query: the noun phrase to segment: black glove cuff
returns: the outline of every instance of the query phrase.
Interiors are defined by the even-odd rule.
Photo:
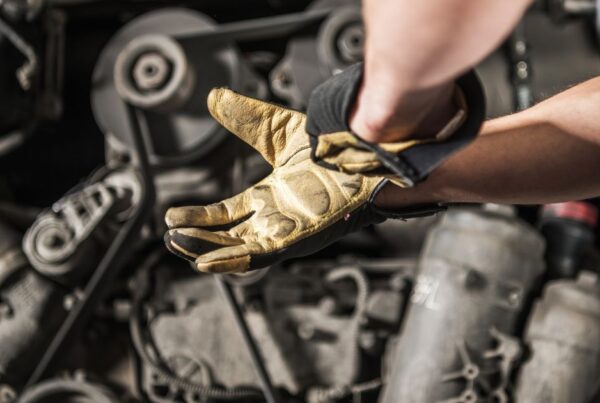
[[[382,149],[378,144],[368,142],[354,134],[359,144],[364,148],[375,153],[382,164],[389,172],[402,178],[411,186],[425,179],[429,173],[454,153],[470,143],[476,136],[485,118],[485,100],[482,86],[475,72],[471,70],[459,78],[456,82],[463,92],[467,108],[466,119],[462,124],[447,140],[440,142],[432,142],[416,145],[398,154],[391,153]],[[307,112],[306,130],[309,135],[313,161],[326,168],[336,170],[338,168],[316,157],[315,152],[317,147],[319,135],[343,131],[350,131],[348,123],[349,116],[362,78],[362,62],[351,67],[322,84],[313,91]]]
[[[394,154],[381,149],[377,144],[369,143],[359,138],[361,144],[377,154],[378,158],[386,168],[395,174],[409,179],[414,183],[424,180],[429,173],[454,153],[467,145],[476,137],[485,118],[485,99],[482,86],[475,72],[471,70],[459,78],[456,83],[463,92],[467,108],[466,119],[453,135],[443,142],[433,142],[418,144],[398,154]]]

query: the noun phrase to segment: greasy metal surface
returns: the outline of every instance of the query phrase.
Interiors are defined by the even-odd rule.
[[[496,403],[510,398],[511,380],[518,381],[518,402],[599,402],[598,365],[598,293],[596,281],[539,283],[537,309],[521,303],[532,282],[525,269],[531,262],[534,246],[517,258],[529,241],[529,228],[515,228],[514,239],[520,240],[499,255],[482,253],[502,235],[502,224],[473,236],[465,249],[446,246],[443,256],[428,254],[427,276],[416,281],[408,319],[403,310],[413,282],[414,259],[437,218],[389,222],[346,238],[320,255],[321,260],[303,259],[251,279],[232,280],[236,296],[268,371],[284,402],[336,403],[350,401],[375,402],[382,382],[390,383],[389,371],[380,370],[386,341],[395,336],[406,352],[405,374],[426,363],[434,367],[405,388],[406,394],[427,388],[445,393],[441,403],[483,401],[486,381]],[[5,161],[0,170],[0,216],[25,230],[43,206],[49,206],[100,163],[131,165],[134,143],[125,131],[127,115],[112,81],[117,54],[134,39],[157,34],[181,43],[186,59],[205,88],[225,84],[262,99],[269,96],[286,106],[302,107],[311,89],[360,54],[361,27],[356,21],[356,1],[332,0],[310,2],[267,0],[180,2],[199,11],[156,9],[168,4],[161,1],[52,0],[34,20],[24,19],[28,7],[43,1],[0,0],[0,14],[10,5],[20,7],[16,30],[39,51],[39,68],[31,78],[35,85],[25,94],[14,74],[26,61],[0,32],[0,158]],[[60,391],[62,381],[73,382],[74,391],[91,385],[127,392],[119,401],[206,402],[198,391],[216,390],[218,395],[248,402],[243,390],[260,393],[254,366],[229,310],[209,277],[199,277],[188,268],[183,277],[159,277],[153,298],[142,306],[150,313],[145,328],[172,377],[162,377],[142,362],[140,350],[130,347],[131,291],[142,286],[130,273],[143,269],[149,245],[156,245],[166,206],[210,203],[252,185],[266,175],[261,159],[233,141],[226,141],[203,111],[202,87],[196,98],[138,114],[150,136],[158,199],[135,245],[143,245],[100,299],[87,291],[59,288],[27,267],[23,253],[4,235],[0,248],[12,247],[7,259],[0,258],[0,368],[0,401],[13,401],[34,364],[48,365],[48,355],[40,362],[45,346],[69,309],[91,312],[78,298],[93,297],[93,318],[80,327],[75,319],[76,337],[66,337],[66,348],[51,347],[54,357],[48,376],[62,374],[64,369],[80,367],[101,377],[99,382],[83,379],[48,379]],[[577,82],[600,73],[594,0],[560,0],[538,2],[552,6],[558,25],[539,6],[526,17],[520,33],[529,54],[511,59],[509,46],[502,46],[478,67],[486,89],[489,115],[512,113],[523,83],[537,102]],[[131,67],[133,84],[143,92],[162,88],[172,73],[162,54],[152,52],[136,57]],[[105,44],[102,67],[107,74],[94,82],[94,108],[103,133],[99,132],[88,109],[90,71]],[[85,273],[85,259],[91,269],[115,271],[80,244],[74,270]],[[114,241],[113,233],[94,228],[92,236]],[[527,72],[527,83],[511,82],[511,74]],[[415,312],[422,312],[421,331],[415,337]],[[354,278],[331,279],[328,273],[354,273]],[[394,354],[386,353],[385,369],[396,365]],[[106,162],[100,150],[104,135],[108,145]],[[178,388],[185,379],[203,388]],[[510,261],[523,275],[501,267]],[[47,388],[49,383],[41,382],[27,393]],[[66,400],[50,392],[50,402]],[[69,79],[62,89],[63,65]],[[130,208],[118,217],[125,220],[133,212]],[[521,49],[520,41],[512,42],[514,52]],[[450,341],[464,335],[465,344]],[[174,263],[160,269],[172,273]],[[432,339],[447,343],[439,349]],[[59,120],[49,125],[41,117]],[[522,326],[528,320],[529,325],[524,337]],[[341,18],[346,7],[355,9]],[[447,236],[455,243],[464,238]],[[501,279],[489,274],[497,269]]]
[[[145,45],[148,51],[162,52],[160,47],[146,35],[159,35],[167,42],[172,42],[174,37],[192,27],[204,27],[208,30],[214,30],[218,28],[210,18],[196,11],[185,9],[169,8],[147,13],[128,24],[113,37],[100,56],[94,72],[91,99],[95,118],[107,137],[108,146],[118,153],[127,154],[131,153],[132,141],[126,126],[127,113],[117,89],[117,83],[122,87],[121,92],[129,99],[132,95],[136,104],[150,109],[143,112],[148,123],[149,145],[149,158],[151,165],[178,166],[197,159],[207,153],[223,140],[226,132],[209,116],[206,107],[206,96],[212,87],[225,86],[254,95],[261,94],[260,80],[245,65],[235,47],[229,42],[221,40],[197,46],[189,42],[176,41],[174,46],[161,46],[169,49],[174,48],[182,50],[173,53],[180,55],[176,70],[181,72],[181,82],[173,84],[173,90],[167,93],[162,92],[159,100],[136,95],[132,85],[124,85],[130,76],[123,68],[132,68],[137,59],[128,59],[128,52],[138,52],[143,44],[134,44],[146,37]],[[121,68],[115,78],[115,66],[121,59]],[[194,85],[190,87],[185,77],[193,77]]]
[[[388,374],[383,403],[400,402],[406,403],[472,401],[494,394],[502,396],[508,391],[501,390],[505,384],[489,376],[491,372],[497,374],[501,371],[497,360],[486,357],[486,351],[493,351],[498,345],[500,336],[513,334],[529,293],[543,269],[543,239],[535,230],[516,218],[503,212],[491,212],[475,208],[469,209],[450,209],[436,226],[430,231],[422,253],[417,277],[399,339],[387,358],[392,371]]]
[[[249,328],[245,317],[239,302],[236,300],[232,286],[221,276],[216,276],[215,281],[222,295],[233,314],[238,330],[242,335],[243,342],[249,353],[251,358],[255,373],[257,374],[265,399],[267,403],[274,403],[281,402],[279,395],[272,382],[271,377],[266,368],[264,357],[261,353],[257,344],[256,339]]]
[[[66,313],[62,305],[65,290],[37,273],[28,263],[20,247],[20,234],[5,223],[0,221],[0,237],[2,241],[0,248],[0,385],[5,384],[15,385],[32,371],[53,334],[58,328]],[[0,401],[2,396],[0,392]]]
[[[591,403],[596,401],[593,397],[597,398],[600,391],[600,349],[600,284],[595,273],[584,272],[575,280],[557,280],[548,284],[541,299],[537,302],[529,319],[524,338],[530,349],[530,357],[524,364],[519,374],[515,397],[517,402],[522,403],[546,402],[551,403]]]

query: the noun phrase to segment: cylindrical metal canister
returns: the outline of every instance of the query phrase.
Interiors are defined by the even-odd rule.
[[[545,289],[543,298],[538,302],[528,323],[525,338],[531,351],[531,356],[521,369],[516,390],[516,401],[520,403],[590,403],[599,401],[600,393],[600,286],[596,274],[588,272],[582,272],[577,280],[558,280],[550,283]]]
[[[417,276],[406,317],[397,342],[387,359],[392,371],[387,378],[382,401],[388,403],[396,402],[409,403],[452,401],[475,402],[491,396],[500,401],[507,401],[507,385],[512,367],[520,355],[520,344],[511,336],[514,332],[528,294],[543,271],[544,240],[532,227],[514,216],[509,207],[493,209],[479,208],[451,209],[429,233],[421,257]]]

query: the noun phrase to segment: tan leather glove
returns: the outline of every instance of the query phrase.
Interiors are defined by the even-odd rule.
[[[308,136],[305,131],[305,114],[244,96],[227,89],[213,89],[208,98],[209,111],[223,126],[253,147],[273,166],[273,172],[263,180],[234,197],[211,205],[171,208],[166,215],[166,223],[170,229],[165,236],[165,242],[170,251],[195,263],[198,271],[218,273],[241,273],[250,269],[261,268],[292,257],[303,256],[323,248],[346,234],[369,224],[380,222],[395,214],[378,210],[371,203],[377,192],[386,182],[385,178],[342,173],[324,168],[312,162]]]

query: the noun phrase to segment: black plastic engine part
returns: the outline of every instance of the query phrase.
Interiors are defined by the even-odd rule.
[[[582,266],[595,241],[595,228],[597,224],[598,212],[595,206],[590,203],[573,201],[563,203],[551,204],[544,206],[539,226],[541,232],[545,238],[547,245],[545,257],[548,269],[547,274],[549,278],[575,278]]]
[[[520,354],[519,342],[513,338],[517,322],[523,311],[525,301],[536,280],[542,274],[544,241],[536,231],[503,207],[481,209],[451,209],[430,232],[421,256],[419,270],[399,340],[387,359],[391,369],[384,392],[383,402],[413,403],[447,401],[474,402],[481,398],[493,398],[502,402],[507,400],[510,372]]]

